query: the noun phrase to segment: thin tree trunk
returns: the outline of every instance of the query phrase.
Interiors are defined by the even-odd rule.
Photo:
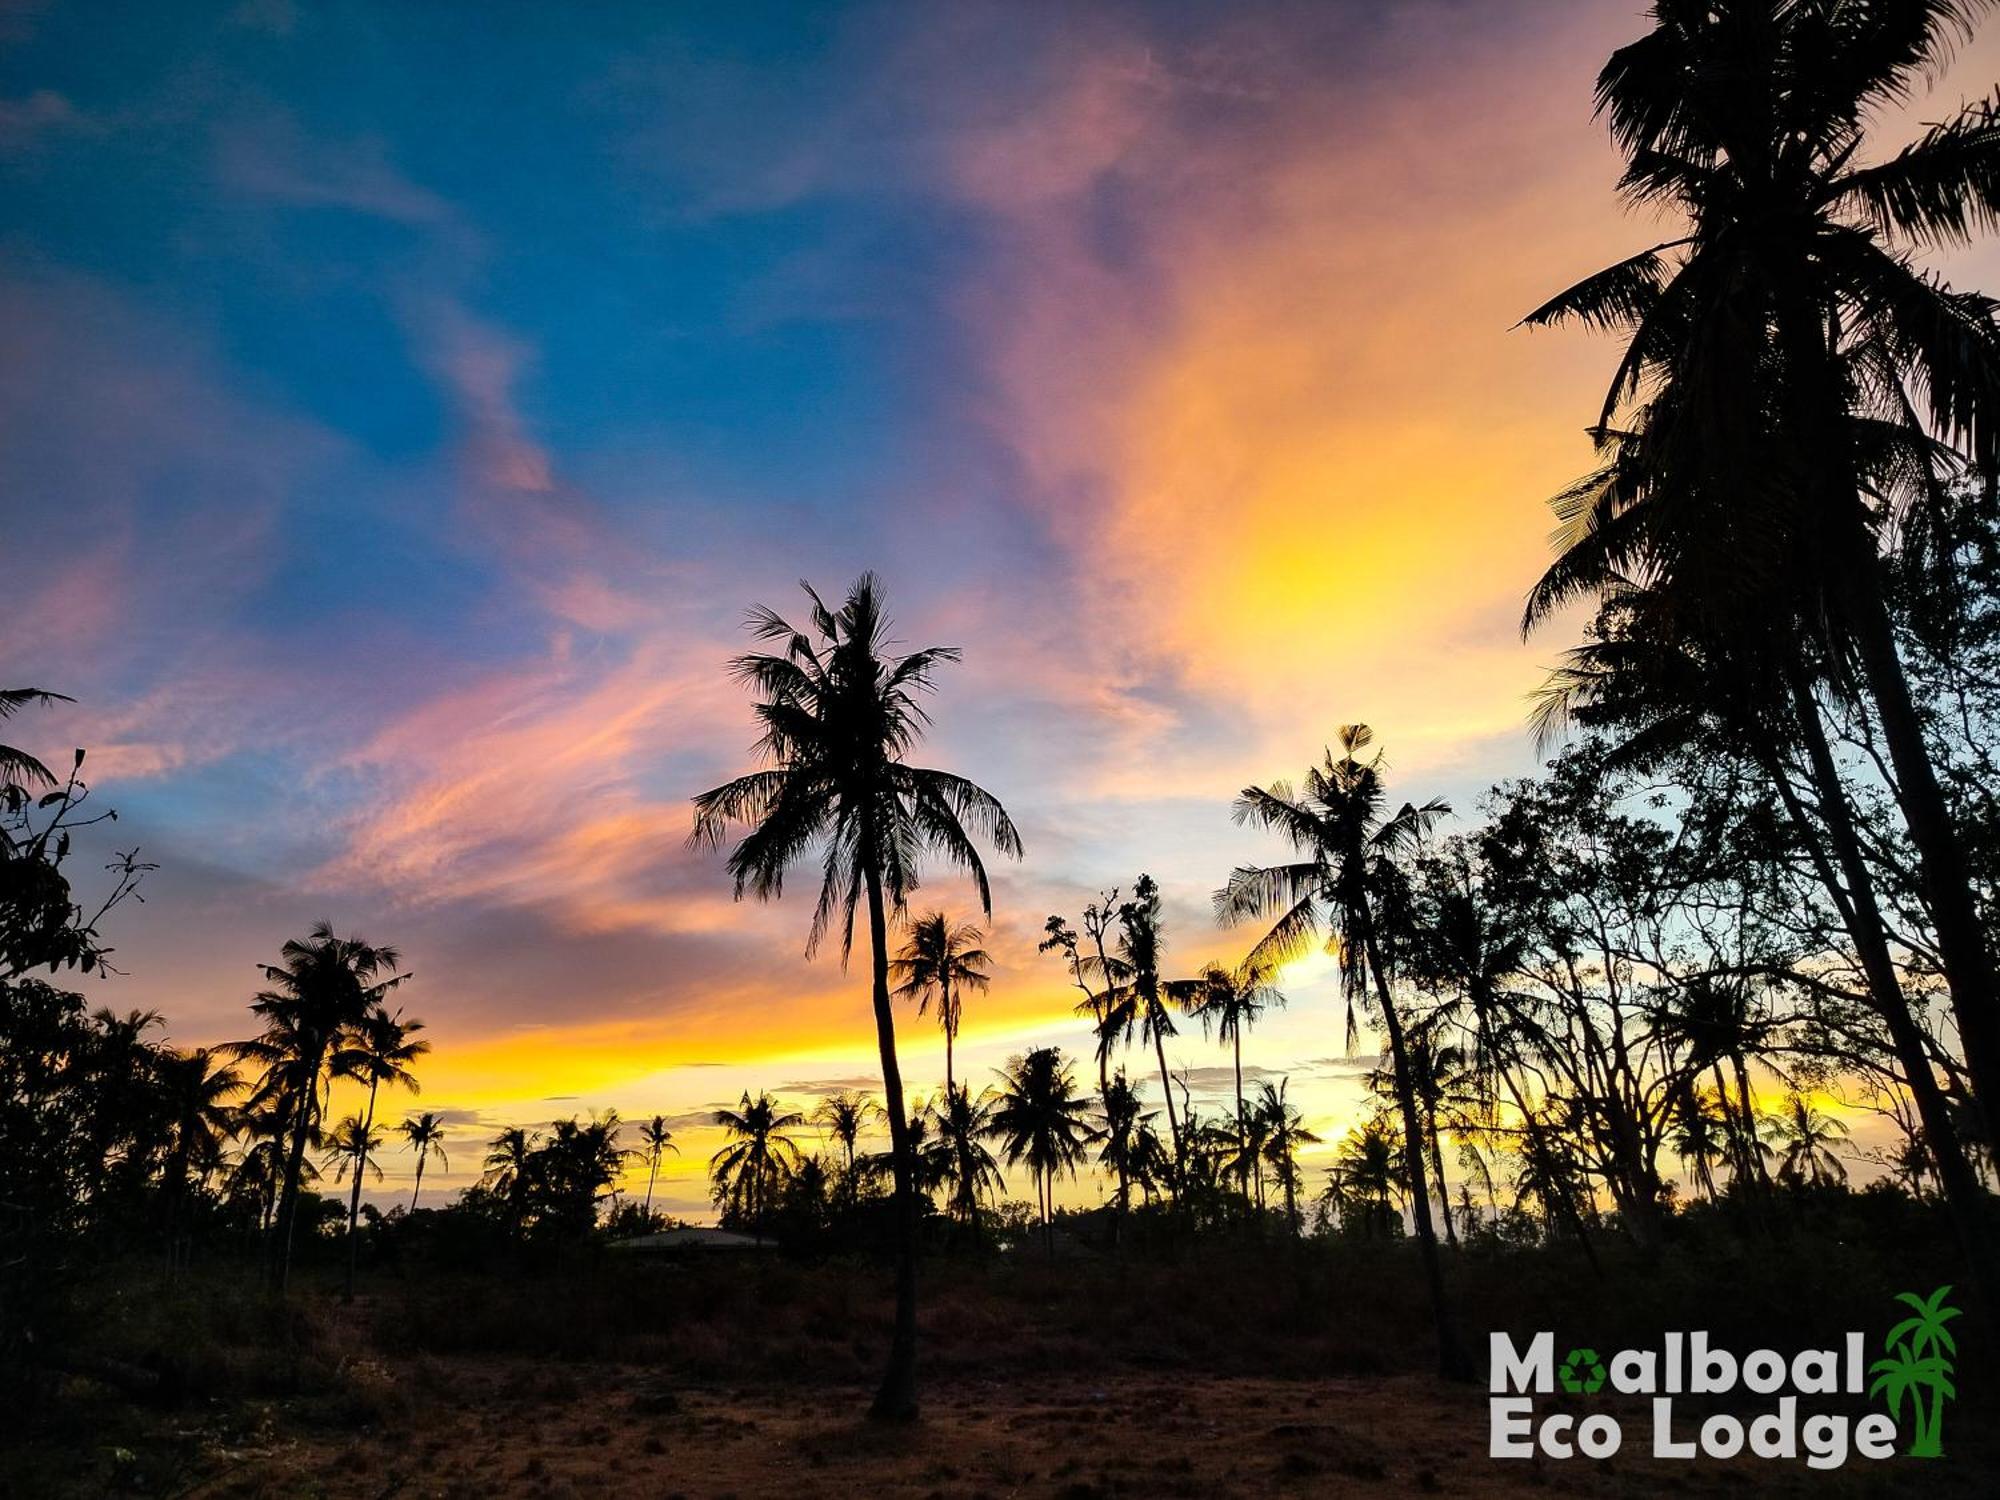
[[[1423,1133],[1418,1115],[1404,1031],[1385,979],[1371,926],[1360,935],[1389,1038],[1405,1138],[1405,1162],[1410,1184],[1411,1201],[1422,1265],[1432,1307],[1441,1378],[1456,1381],[1471,1380],[1473,1370],[1448,1307],[1435,1229],[1432,1221],[1424,1166]]]
[[[656,1153],[651,1162],[649,1170],[649,1183],[644,1208],[644,1213],[649,1223],[651,1216],[651,1211],[650,1207],[654,1192],[659,1161]]]
[[[1856,602],[1857,645],[1895,773],[1897,799],[1919,857],[1920,873],[1972,1085],[1974,1100],[1987,1142],[1995,1140],[1986,1100],[2000,1098],[2000,1032],[1996,1032],[1995,989],[1992,966],[1961,841],[1933,769],[1880,589],[1879,574],[1871,552]]]
[[[1234,1080],[1236,1115],[1238,1128],[1239,1172],[1246,1198],[1250,1197],[1249,1178],[1253,1165],[1249,1155],[1246,1110],[1242,1078],[1240,1023],[1232,1027]]]
[[[1794,668],[1791,677],[1794,713],[1805,748],[1826,834],[1842,876],[1837,880],[1786,778],[1775,764],[1767,768],[1806,844],[1821,882],[1833,899],[1858,953],[1878,1013],[1883,1017],[1913,1097],[1938,1180],[1985,1320],[1990,1328],[2000,1309],[1995,1300],[1996,1276],[1992,1249],[1984,1222],[1983,1193],[1957,1135],[1924,1038],[1913,1017],[1897,976],[1873,882],[1852,818],[1845,788],[1824,733],[1817,702]]]
[[[420,1151],[418,1157],[411,1204],[411,1214],[416,1211],[421,1188],[421,1182],[427,1158],[427,1151]]]
[[[1184,1154],[1181,1129],[1173,1101],[1171,1077],[1165,1056],[1163,1035],[1159,1026],[1153,1026],[1153,1036],[1174,1149],[1174,1166],[1175,1176],[1174,1189],[1176,1205],[1180,1200],[1184,1163]]]
[[[274,1265],[271,1281],[280,1296],[287,1292],[305,1149],[318,1106],[319,1068],[322,1055],[313,1058],[298,1105],[297,1117],[292,1123],[292,1140],[288,1151],[278,1206],[278,1215],[273,1247]]]
[[[1457,1234],[1452,1220],[1449,1194],[1441,1152],[1441,1140],[1436,1126],[1435,1111],[1427,1106],[1426,1112],[1427,1135],[1444,1225],[1446,1242],[1456,1250],[1458,1243]]]
[[[913,1421],[918,1413],[916,1368],[917,1346],[917,1290],[916,1245],[917,1223],[910,1141],[888,983],[886,917],[880,872],[870,859],[865,871],[871,946],[872,991],[892,1148],[898,1230],[895,1319],[888,1365],[869,1414],[877,1420]]]
[[[363,1178],[368,1162],[367,1145],[379,1088],[380,1077],[372,1077],[368,1104],[363,1124],[361,1153],[356,1163],[350,1199],[347,1235],[347,1270],[342,1302],[351,1302],[354,1296],[357,1271],[358,1249],[358,1210]]]
[[[946,1045],[946,1062],[947,1104],[950,1100],[954,1081],[954,1050],[956,1026],[956,1018],[952,1010],[952,1002],[949,973],[941,979],[941,997],[942,1019]]]

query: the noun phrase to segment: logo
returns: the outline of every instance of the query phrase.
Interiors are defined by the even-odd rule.
[[[1753,1458],[1798,1462],[1818,1471],[1840,1468],[1852,1456],[1878,1461],[1895,1457],[1901,1440],[1908,1458],[1941,1457],[1943,1407],[1957,1395],[1952,1380],[1956,1347],[1949,1323],[1961,1313],[1946,1302],[1952,1288],[1944,1285],[1927,1297],[1905,1292],[1896,1299],[1908,1313],[1883,1338],[1884,1357],[1868,1362],[1868,1336],[1849,1331],[1835,1347],[1802,1350],[1788,1356],[1765,1348],[1738,1354],[1713,1342],[1706,1331],[1666,1333],[1659,1348],[1619,1349],[1605,1359],[1593,1346],[1572,1346],[1558,1365],[1554,1333],[1540,1331],[1521,1348],[1503,1331],[1490,1334],[1489,1454],[1495,1458],[1608,1458],[1621,1450],[1632,1414],[1610,1409],[1582,1412],[1558,1399],[1555,1410],[1539,1411],[1536,1397],[1618,1395],[1650,1398],[1649,1429],[1651,1456],[1672,1460]],[[1690,1415],[1677,1397],[1729,1397],[1731,1409]],[[1854,1416],[1851,1402],[1862,1397],[1882,1400],[1888,1410]]]
[[[1587,1348],[1575,1348],[1569,1352],[1558,1372],[1558,1379],[1564,1391],[1573,1394],[1596,1394],[1604,1385],[1607,1373],[1594,1350]]]
[[[1945,1324],[1962,1314],[1944,1301],[1952,1289],[1948,1284],[1935,1290],[1927,1300],[1907,1291],[1896,1298],[1914,1312],[1889,1330],[1883,1343],[1890,1357],[1877,1360],[1868,1369],[1876,1377],[1869,1389],[1870,1396],[1885,1396],[1890,1412],[1900,1422],[1905,1401],[1911,1406],[1911,1442],[1906,1455],[1915,1459],[1942,1457],[1942,1404],[1957,1395],[1951,1378],[1957,1346]]]

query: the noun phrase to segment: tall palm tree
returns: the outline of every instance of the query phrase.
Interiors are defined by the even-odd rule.
[[[1178,1033],[1169,1007],[1175,996],[1161,972],[1164,939],[1161,900],[1157,885],[1149,875],[1141,874],[1134,885],[1132,898],[1118,906],[1117,958],[1122,980],[1104,991],[1100,1041],[1113,1038],[1126,1043],[1135,1032],[1154,1048],[1172,1140],[1176,1173],[1185,1160],[1183,1129],[1173,1101],[1173,1086],[1165,1049],[1166,1040]]]
[[[1035,1189],[1048,1254],[1053,1258],[1053,1190],[1060,1175],[1073,1176],[1096,1132],[1088,1122],[1090,1103],[1077,1092],[1072,1069],[1058,1046],[1037,1048],[1011,1059],[999,1075],[1001,1082],[988,1129],[1001,1141],[1004,1157],[1009,1167],[1027,1162]]]
[[[449,1167],[449,1160],[443,1144],[446,1128],[441,1118],[434,1111],[407,1116],[397,1128],[416,1155],[416,1167],[410,1211],[416,1210],[421,1188],[421,1181],[428,1158],[434,1154]]]
[[[1396,1200],[1403,1195],[1402,1140],[1391,1119],[1379,1113],[1350,1131],[1336,1149],[1336,1163],[1329,1171],[1325,1201],[1341,1214],[1344,1226],[1349,1215],[1358,1213],[1367,1236],[1372,1238],[1379,1227],[1386,1235],[1396,1213]]]
[[[1288,1101],[1288,1076],[1274,1088],[1268,1080],[1260,1081],[1254,1112],[1264,1129],[1263,1159],[1273,1168],[1274,1177],[1283,1191],[1286,1221],[1295,1237],[1300,1233],[1301,1220],[1296,1203],[1300,1183],[1297,1154],[1301,1147],[1318,1143],[1320,1137],[1304,1125],[1302,1113]]]
[[[1846,1180],[1846,1170],[1834,1148],[1849,1135],[1846,1124],[1818,1109],[1803,1095],[1795,1091],[1787,1096],[1779,1113],[1764,1119],[1764,1132],[1774,1145],[1781,1146],[1780,1175],[1787,1181],[1824,1185]]]
[[[1212,1035],[1232,1049],[1238,1163],[1246,1178],[1256,1167],[1247,1146],[1249,1137],[1242,1068],[1242,1032],[1253,1027],[1267,1009],[1284,1007],[1287,999],[1274,983],[1274,972],[1270,968],[1242,964],[1233,969],[1211,963],[1193,980],[1175,982],[1169,989],[1182,1006],[1201,1021],[1205,1035]]]
[[[1119,904],[1115,887],[1084,906],[1078,929],[1057,913],[1047,917],[1038,952],[1060,952],[1082,997],[1075,1014],[1092,1021],[1100,1101],[1107,1128],[1120,1116],[1122,1106],[1114,1101],[1110,1059],[1119,1039],[1106,1025],[1114,987],[1131,977],[1121,960],[1112,953],[1108,937],[1117,920]],[[1123,1147],[1106,1149],[1105,1162],[1117,1173],[1116,1214],[1113,1221],[1113,1243],[1120,1241],[1124,1216],[1129,1205],[1130,1169],[1136,1158]],[[1118,1080],[1125,1082],[1122,1068]]]
[[[925,1014],[934,1000],[946,1044],[946,1094],[955,1087],[954,1046],[959,1029],[964,995],[968,992],[984,993],[990,987],[989,956],[980,945],[985,933],[974,922],[951,923],[942,911],[932,911],[911,922],[903,949],[890,965],[891,978],[901,981],[893,993],[900,998],[916,998],[920,1015]]]
[[[1004,1186],[1003,1173],[983,1142],[992,1132],[992,1095],[989,1089],[974,1097],[963,1085],[950,1088],[942,1101],[934,1101],[930,1107],[931,1122],[936,1132],[939,1154],[939,1185],[951,1187],[956,1210],[962,1217],[975,1245],[980,1239],[979,1199]]]
[[[761,1227],[765,1215],[774,1205],[787,1177],[803,1158],[800,1149],[787,1132],[806,1123],[800,1112],[784,1110],[768,1093],[760,1093],[754,1101],[745,1091],[737,1110],[718,1110],[714,1122],[724,1130],[728,1142],[710,1158],[710,1172],[720,1199],[733,1205],[753,1229]]]
[[[665,1153],[679,1154],[679,1147],[674,1143],[672,1131],[663,1115],[657,1114],[641,1127],[640,1135],[649,1174],[644,1210],[649,1222],[651,1218],[651,1205],[658,1171]]]
[[[368,1091],[361,1124],[364,1135],[373,1131],[379,1091],[384,1082],[416,1094],[421,1088],[410,1066],[431,1050],[429,1042],[414,1035],[425,1028],[422,1021],[390,1014],[378,1004],[371,1009],[336,1050],[331,1067],[332,1076],[364,1082]],[[351,1187],[347,1229],[347,1271],[342,1300],[352,1300],[358,1255],[358,1217],[362,1175],[357,1170]]]
[[[1416,1234],[1434,1316],[1441,1372],[1449,1379],[1468,1379],[1471,1368],[1447,1305],[1427,1187],[1417,1086],[1403,1022],[1392,996],[1374,904],[1377,893],[1396,876],[1396,863],[1412,853],[1435,821],[1450,810],[1441,800],[1388,813],[1381,755],[1360,759],[1374,738],[1366,725],[1349,725],[1339,729],[1340,755],[1329,750],[1296,792],[1288,783],[1246,788],[1233,807],[1236,821],[1278,832],[1303,857],[1297,862],[1265,868],[1238,866],[1216,898],[1218,916],[1229,922],[1255,917],[1274,922],[1245,961],[1275,967],[1304,953],[1323,932],[1338,963],[1346,1002],[1349,1045],[1356,1035],[1355,1003],[1372,979],[1373,996],[1389,1042],[1405,1141],[1412,1143],[1403,1155]]]
[[[1932,506],[1961,462],[1989,475],[2000,465],[2000,326],[1989,298],[1952,289],[1914,265],[1908,247],[1962,246],[2000,213],[2000,97],[1972,104],[1887,159],[1867,160],[1871,119],[1939,70],[1979,6],[1947,0],[1658,0],[1652,32],[1614,54],[1597,79],[1597,103],[1628,163],[1620,189],[1635,205],[1676,210],[1688,232],[1583,280],[1527,316],[1532,325],[1574,320],[1630,335],[1596,426],[1607,462],[1559,500],[1561,555],[1529,598],[1530,627],[1581,593],[1611,594],[1636,584],[1666,594],[1691,633],[1730,659],[1743,680],[1773,682],[1805,701],[1817,690],[1850,704],[1865,694],[1889,751],[1890,782],[1917,853],[1937,946],[1977,1096],[2000,1098],[2000,1023],[1991,953],[1975,902],[1963,840],[1940,787],[1896,644],[1880,559],[1906,509]]]
[[[185,1218],[187,1201],[197,1183],[204,1182],[222,1161],[225,1144],[239,1129],[240,1113],[230,1100],[246,1086],[240,1071],[225,1063],[220,1052],[205,1048],[182,1051],[162,1048],[152,1061],[169,1137],[164,1179],[169,1194],[168,1217],[169,1267],[174,1270],[185,1264],[187,1253]]]
[[[984,914],[991,915],[990,886],[975,834],[1006,856],[1020,856],[1020,836],[998,799],[964,778],[907,761],[930,721],[921,699],[933,690],[936,670],[961,656],[955,647],[928,647],[900,656],[892,654],[890,629],[875,576],[864,573],[836,611],[807,586],[811,607],[807,630],[796,629],[768,607],[752,613],[754,635],[777,649],[740,655],[732,671],[758,694],[759,748],[765,767],[698,795],[692,839],[699,847],[718,847],[735,823],[748,828],[727,859],[737,897],[777,898],[788,868],[817,849],[823,878],[807,941],[808,955],[837,926],[844,960],[851,950],[856,909],[865,902],[871,962],[871,990],[896,1176],[899,1239],[895,1328],[887,1370],[871,1411],[880,1418],[906,1420],[916,1415],[916,1264],[918,1216],[911,1145],[889,987],[888,922],[904,911],[927,854],[970,873]]]
[[[233,1052],[265,1069],[251,1102],[271,1099],[280,1105],[290,1132],[285,1148],[273,1245],[272,1282],[280,1293],[287,1287],[305,1151],[318,1132],[334,1058],[389,993],[406,979],[397,949],[337,936],[328,922],[317,922],[307,938],[286,941],[278,964],[260,966],[270,988],[259,992],[249,1007],[265,1024],[259,1037],[232,1046]]]

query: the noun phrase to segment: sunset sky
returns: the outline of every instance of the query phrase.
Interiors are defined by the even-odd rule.
[[[961,1066],[978,1076],[1030,1041],[1089,1049],[1058,963],[1034,951],[1044,917],[1150,871],[1168,894],[1171,968],[1239,957],[1253,934],[1216,929],[1208,898],[1232,865],[1273,851],[1228,819],[1239,786],[1298,772],[1347,720],[1375,725],[1403,792],[1471,807],[1489,782],[1533,767],[1523,701],[1565,633],[1521,645],[1514,622],[1546,548],[1545,497],[1578,472],[1612,346],[1582,334],[1514,331],[1518,316],[1579,275],[1664,236],[1614,200],[1615,157],[1589,110],[1595,70],[1645,23],[1632,3],[1407,3],[424,6],[250,0],[204,8],[0,4],[0,489],[9,546],[0,677],[78,700],[10,723],[8,739],[52,757],[83,744],[114,834],[162,866],[109,929],[121,970],[93,998],[162,1010],[183,1045],[242,1036],[258,963],[317,918],[402,949],[415,975],[401,1002],[430,1025],[422,1104],[455,1121],[443,1186],[469,1182],[495,1128],[603,1108],[689,1122],[660,1199],[672,1212],[705,1213],[706,1114],[761,1086],[796,1101],[877,1078],[863,967],[802,958],[811,898],[736,906],[717,857],[687,850],[691,795],[748,766],[749,701],[723,672],[753,601],[794,610],[801,576],[836,593],[863,567],[881,571],[906,642],[962,644],[922,755],[995,791],[1023,827],[1027,859],[996,872],[993,994],[968,1005]],[[1330,964],[1310,960],[1286,978],[1292,1005],[1247,1044],[1330,1139],[1356,1119],[1360,1060],[1344,1060]],[[1913,113],[1931,119],[2000,76],[1992,31]],[[927,1094],[943,1071],[935,1026],[904,1014],[905,1076]],[[1215,1101],[1227,1059],[1190,1027],[1174,1058]],[[1990,248],[1942,267],[1965,285],[2000,288]],[[940,877],[918,900],[970,915],[970,888]],[[408,1191],[409,1161],[392,1151],[384,1200]]]

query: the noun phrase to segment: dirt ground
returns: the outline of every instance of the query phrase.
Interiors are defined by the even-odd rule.
[[[408,1413],[367,1432],[300,1433],[277,1412],[256,1432],[207,1436],[179,1494],[213,1500],[283,1497],[646,1497],[1036,1497],[1435,1494],[1474,1496],[1856,1495],[1992,1496],[2000,1487],[1991,1450],[1957,1446],[1939,1463],[1853,1461],[1837,1474],[1771,1462],[1669,1463],[1627,1454],[1602,1462],[1497,1462],[1486,1457],[1486,1396],[1416,1378],[1284,1380],[1119,1377],[1115,1387],[1085,1376],[1036,1379],[1032,1385],[961,1379],[932,1381],[919,1425],[884,1429],[857,1419],[868,1393],[860,1388],[710,1389],[668,1386],[641,1368],[481,1360],[427,1360],[378,1374],[387,1386],[418,1382]],[[1636,1443],[1644,1424],[1627,1421]]]

